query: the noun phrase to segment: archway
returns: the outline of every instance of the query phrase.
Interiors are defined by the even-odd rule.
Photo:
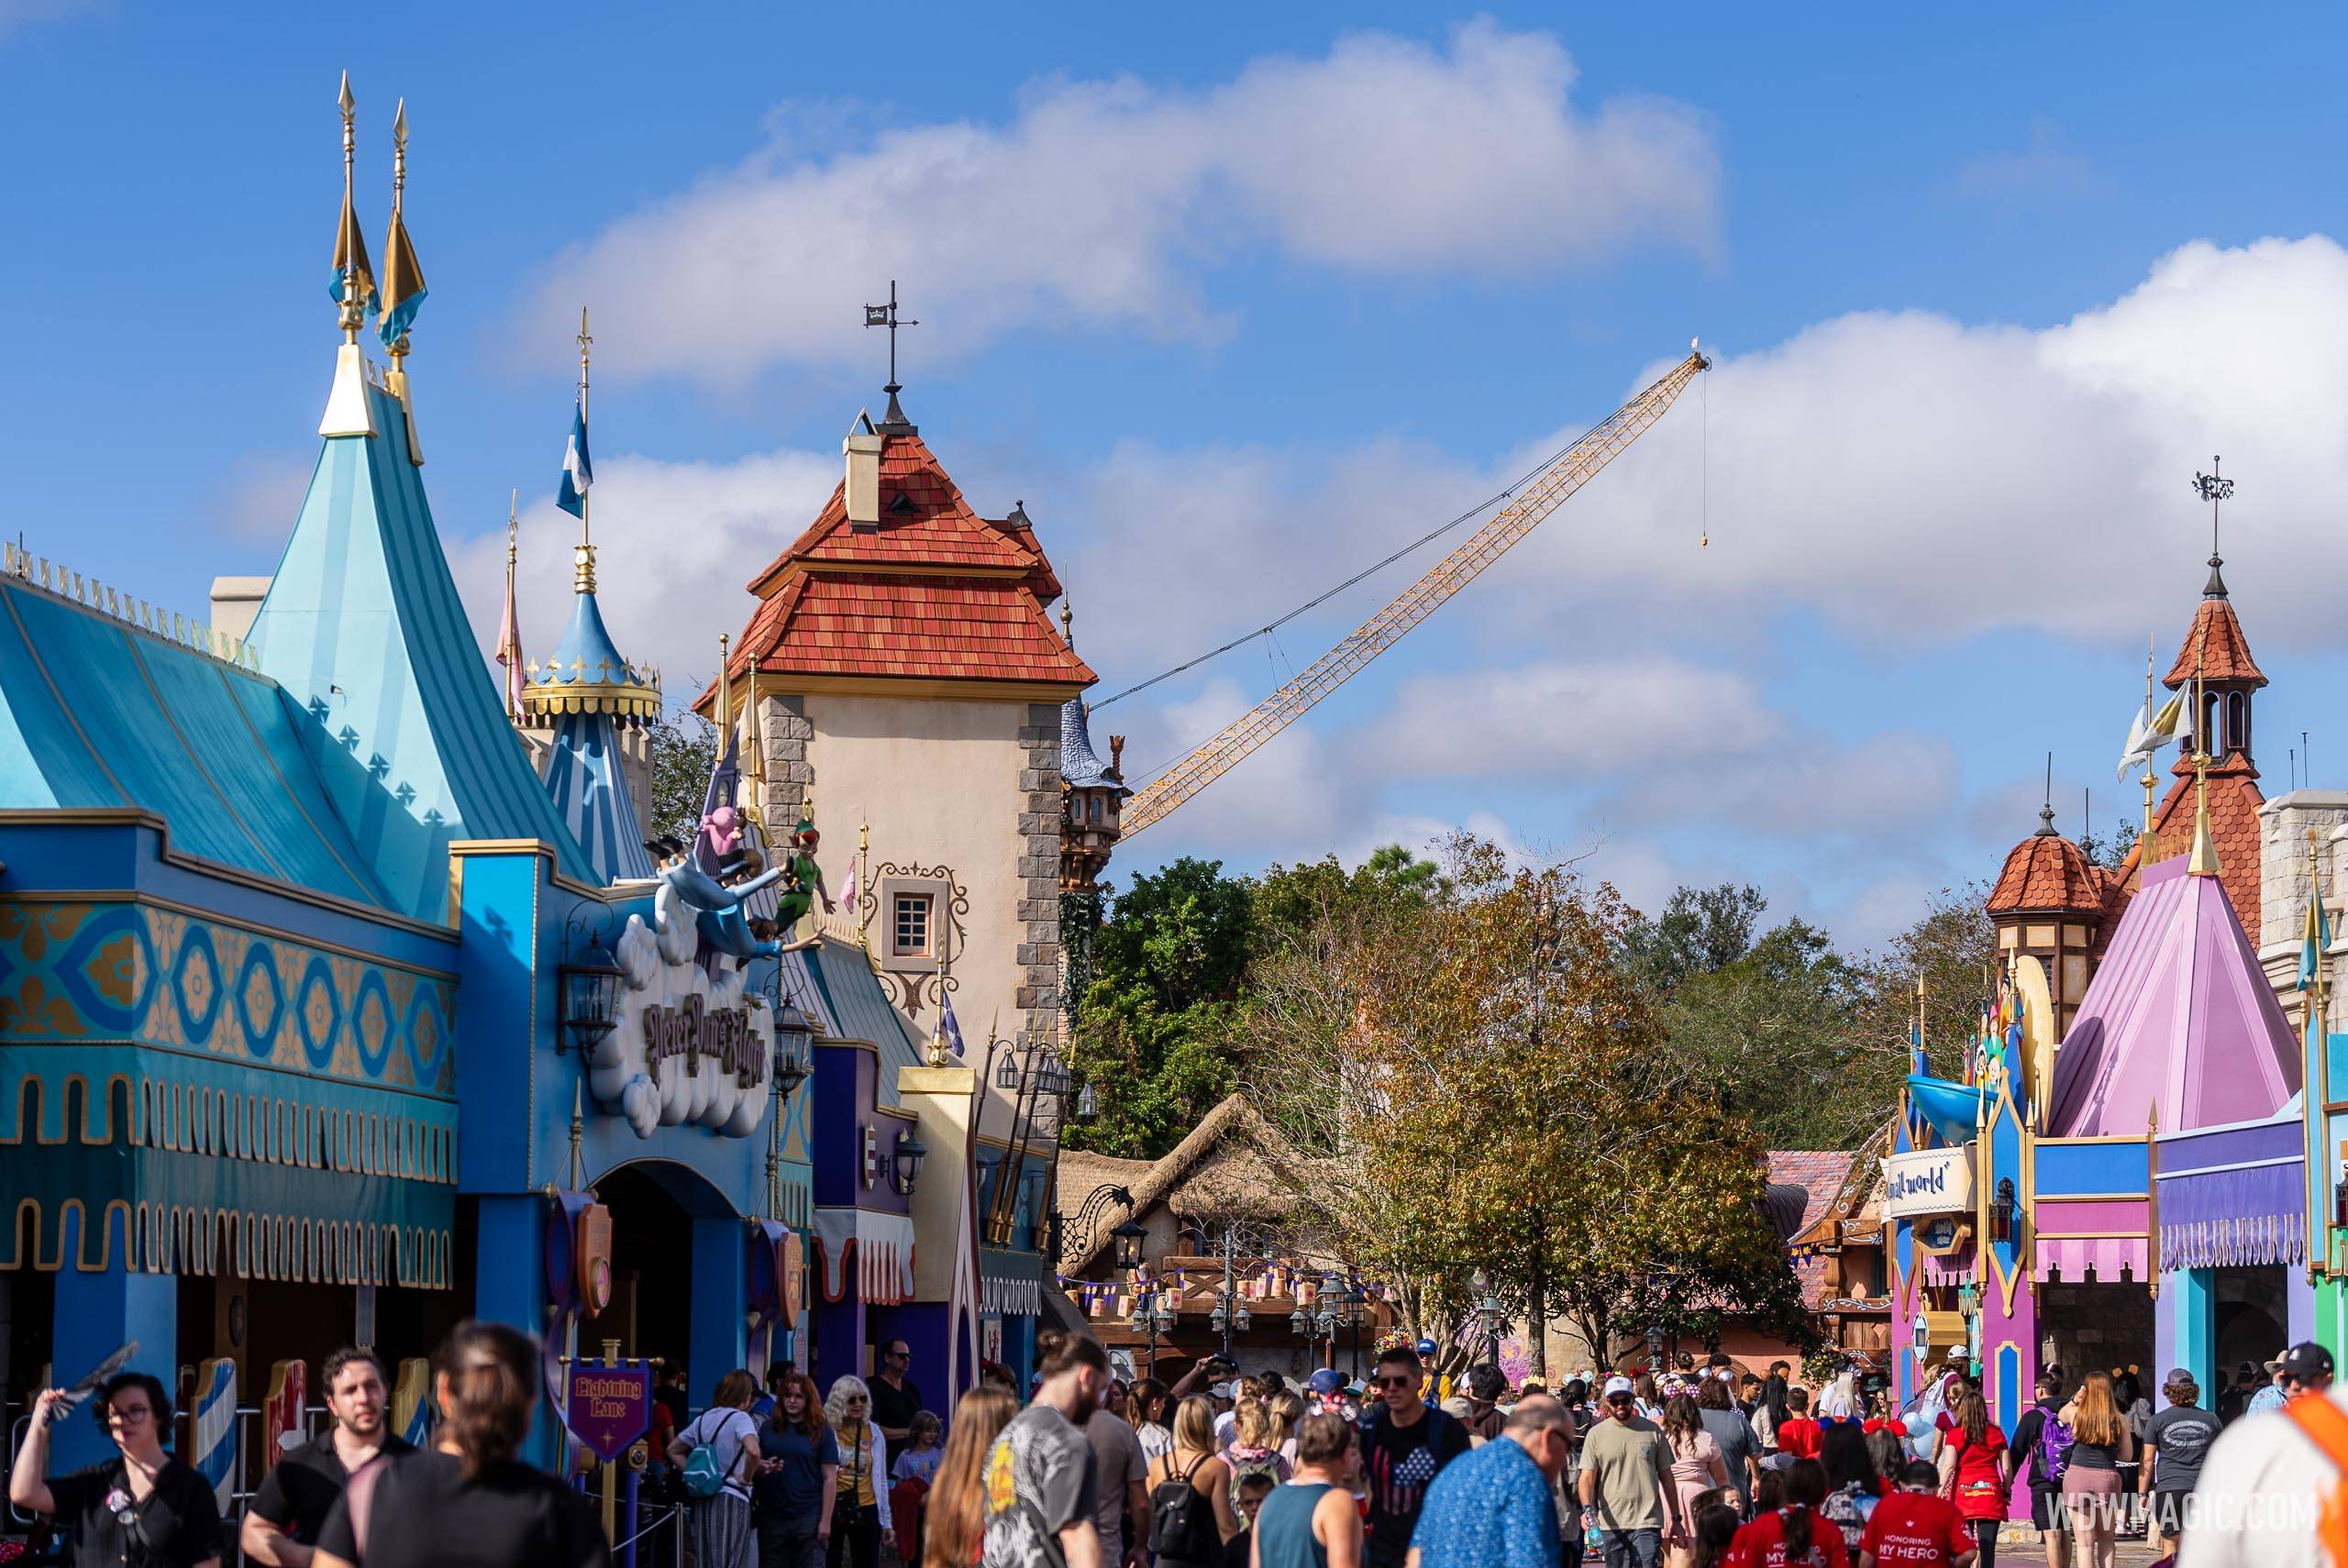
[[[610,1209],[613,1222],[613,1301],[602,1317],[581,1326],[580,1351],[599,1355],[605,1338],[618,1338],[624,1357],[657,1357],[671,1364],[687,1364],[692,1346],[693,1220],[735,1218],[733,1208],[705,1178],[689,1167],[662,1160],[647,1160],[617,1167],[593,1183],[598,1200]]]

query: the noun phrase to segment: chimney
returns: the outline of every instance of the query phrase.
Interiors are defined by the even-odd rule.
[[[877,529],[880,518],[878,469],[884,438],[880,435],[858,430],[845,436],[847,518],[853,529]]]

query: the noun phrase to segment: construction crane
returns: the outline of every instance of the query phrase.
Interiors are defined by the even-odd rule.
[[[1509,550],[1662,416],[1696,376],[1711,363],[1692,346],[1689,356],[1579,438],[1466,542],[1349,635],[1230,725],[1174,764],[1133,796],[1122,812],[1122,837],[1128,839],[1165,817],[1267,743],[1407,634]]]

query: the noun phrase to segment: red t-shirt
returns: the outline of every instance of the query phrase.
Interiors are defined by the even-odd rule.
[[[1861,1551],[1873,1554],[1882,1568],[1948,1568],[1956,1554],[1974,1550],[1977,1544],[1954,1504],[1936,1495],[1899,1492],[1882,1499],[1870,1517],[1861,1544]]]
[[[1958,1511],[1966,1518],[2003,1518],[2007,1513],[2005,1484],[1999,1474],[1999,1458],[2006,1447],[2003,1431],[1994,1424],[1987,1426],[1983,1443],[1970,1443],[1960,1428],[1947,1438],[1955,1456],[1954,1499]]]
[[[1792,1417],[1780,1423],[1777,1430],[1777,1441],[1779,1451],[1801,1458],[1818,1458],[1822,1451],[1823,1430],[1818,1420],[1806,1417]]]
[[[1724,1568],[1789,1568],[1789,1557],[1784,1538],[1783,1509],[1764,1514],[1739,1529],[1724,1561]],[[1851,1568],[1839,1527],[1815,1509],[1809,1511],[1812,1549],[1808,1561],[1814,1568]]]

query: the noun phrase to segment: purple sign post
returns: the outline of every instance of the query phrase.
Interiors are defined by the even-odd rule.
[[[604,1362],[580,1361],[572,1364],[566,1407],[567,1421],[572,1435],[602,1461],[602,1520],[608,1542],[615,1545],[622,1540],[618,1512],[618,1477],[623,1455],[649,1425],[652,1396],[652,1374],[648,1364],[623,1365],[617,1360],[618,1341],[605,1341],[607,1353]],[[634,1509],[631,1506],[625,1561],[633,1566]],[[634,1473],[630,1474],[630,1497],[633,1504]]]
[[[605,1463],[616,1463],[649,1426],[652,1376],[648,1365],[623,1366],[581,1361],[571,1368],[568,1402],[569,1422],[572,1433]]]

